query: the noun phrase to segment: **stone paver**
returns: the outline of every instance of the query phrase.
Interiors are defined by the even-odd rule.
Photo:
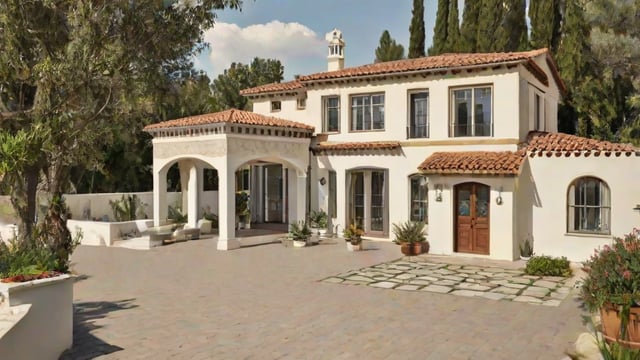
[[[505,300],[510,296],[489,291],[479,292],[480,296],[469,297],[438,293],[455,291],[452,286],[439,285],[443,277],[420,273],[430,285],[413,284],[414,278],[396,283],[386,280],[372,282],[348,280],[352,285],[343,285],[345,277],[394,277],[413,270],[388,273],[386,265],[401,257],[398,245],[366,242],[367,251],[348,252],[342,242],[299,249],[286,248],[278,244],[245,248],[227,252],[217,251],[215,241],[197,240],[156,248],[143,252],[130,249],[80,246],[72,256],[73,270],[81,275],[74,287],[74,347],[63,359],[523,359],[560,359],[584,329],[578,302],[572,300],[574,294],[567,289],[569,300],[550,299],[537,306]],[[443,264],[431,261],[429,257],[402,258],[398,265],[410,269],[454,270]],[[463,261],[453,264],[463,270],[481,271],[485,266]],[[417,341],[411,336],[390,336],[390,334],[418,334],[429,341]],[[383,287],[404,287],[404,291]]]

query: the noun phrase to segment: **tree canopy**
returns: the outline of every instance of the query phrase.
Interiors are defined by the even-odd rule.
[[[408,58],[417,58],[425,56],[425,37],[424,10],[424,4],[423,0],[413,0],[412,18],[409,30],[410,34],[410,42],[408,52]]]
[[[396,40],[391,37],[388,30],[384,30],[381,36],[379,41],[379,45],[375,51],[375,58],[374,62],[383,62],[388,61],[399,60],[404,58],[404,47],[396,42]]]

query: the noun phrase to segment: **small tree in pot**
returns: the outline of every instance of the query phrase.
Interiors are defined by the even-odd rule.
[[[364,235],[364,231],[359,227],[355,224],[351,224],[343,230],[343,235],[347,244],[347,249],[350,251],[358,251],[362,249],[362,236]]]
[[[395,242],[401,245],[401,250],[404,255],[417,255],[422,252],[423,244],[426,240],[426,237],[424,233],[425,223],[423,222],[406,221],[400,224],[394,223],[393,226],[393,232],[395,236],[394,242]],[[425,252],[428,252],[428,244],[425,248],[427,249]]]
[[[294,247],[302,247],[306,246],[311,236],[311,231],[306,222],[304,221],[299,221],[290,224],[289,232],[289,236],[293,241]]]
[[[326,235],[328,223],[328,217],[326,212],[322,210],[313,210],[309,215],[309,224],[313,233],[323,237]]]

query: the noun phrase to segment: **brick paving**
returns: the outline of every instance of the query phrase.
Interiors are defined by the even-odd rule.
[[[390,243],[367,243],[368,251],[348,252],[343,242],[302,248],[289,248],[276,244],[252,247],[226,252],[217,251],[213,240],[198,240],[141,251],[121,248],[79,246],[72,258],[75,270],[80,276],[75,285],[74,347],[62,359],[437,359],[561,359],[584,328],[578,303],[571,294],[556,307],[418,291],[385,290],[369,286],[344,286],[321,281],[334,275],[392,261],[402,257],[398,247]],[[451,259],[469,265],[478,264],[477,260]]]

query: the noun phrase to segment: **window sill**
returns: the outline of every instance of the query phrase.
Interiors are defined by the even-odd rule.
[[[564,236],[569,237],[591,237],[607,239],[612,239],[613,237],[612,235],[608,234],[595,233],[581,232],[569,232],[564,234]]]
[[[321,132],[317,134],[319,135],[331,135],[340,134],[340,132],[338,131],[324,131],[326,132]]]
[[[386,130],[384,129],[373,129],[369,130],[349,130],[349,133],[361,133],[378,132],[383,132]]]

